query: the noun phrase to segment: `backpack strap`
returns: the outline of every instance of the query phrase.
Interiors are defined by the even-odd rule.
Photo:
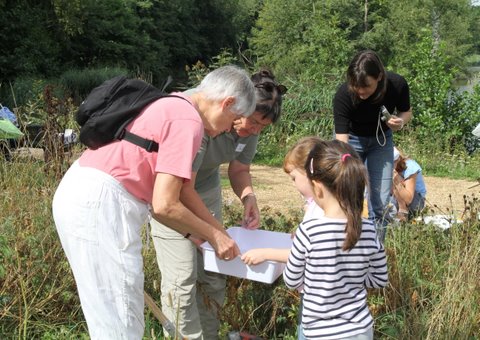
[[[117,138],[118,140],[122,140],[123,139],[140,147],[145,149],[148,152],[158,152],[159,147],[158,143],[152,140],[144,138],[128,131],[124,128],[120,134]],[[182,99],[186,101],[190,104],[191,104],[188,100],[180,96],[174,95],[167,95],[160,98],[170,97],[174,97]]]
[[[152,140],[141,137],[133,133],[129,132],[124,129],[122,135],[118,138],[119,140],[123,139],[138,146],[143,148],[148,152],[158,152],[159,147],[158,143]]]

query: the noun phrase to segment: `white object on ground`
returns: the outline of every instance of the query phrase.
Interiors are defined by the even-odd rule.
[[[454,224],[459,224],[463,222],[463,221],[456,218],[452,215],[436,215],[432,216],[424,216],[423,218],[423,222],[427,224],[431,223],[432,224],[439,227],[444,230],[449,228]]]

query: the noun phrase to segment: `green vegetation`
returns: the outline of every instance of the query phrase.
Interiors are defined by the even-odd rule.
[[[480,66],[480,54],[476,54],[468,56],[466,60],[469,65],[474,66]]]

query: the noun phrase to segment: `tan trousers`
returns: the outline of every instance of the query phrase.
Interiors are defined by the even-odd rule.
[[[218,339],[218,332],[220,323],[219,316],[224,302],[226,279],[224,275],[204,271],[203,257],[201,253],[192,242],[184,238],[181,234],[166,226],[152,219],[151,223],[152,229],[152,236],[156,250],[157,260],[161,274],[162,308],[163,313],[174,323],[181,334],[188,339],[203,339],[207,340]],[[221,188],[216,188],[201,194],[202,199],[215,217],[221,222]]]

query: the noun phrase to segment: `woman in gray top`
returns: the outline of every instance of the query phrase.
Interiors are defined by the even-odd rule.
[[[281,112],[282,96],[286,91],[285,86],[278,84],[270,71],[262,70],[251,77],[256,89],[256,109],[249,119],[241,117],[234,121],[231,130],[214,138],[205,136],[194,161],[191,181],[184,184],[181,195],[181,201],[201,218],[223,230],[221,185],[219,168],[221,164],[228,163],[228,174],[232,188],[243,204],[244,208],[244,227],[254,229],[259,227],[260,218],[250,173],[250,166],[256,151],[258,136],[262,129],[278,120]],[[203,241],[188,235],[179,234],[167,226],[152,220],[152,234],[157,255],[157,261],[161,272],[162,310],[169,319],[177,325],[180,333],[189,339],[218,339],[219,315],[224,300],[226,280],[224,275],[204,271],[202,253],[197,248]]]

